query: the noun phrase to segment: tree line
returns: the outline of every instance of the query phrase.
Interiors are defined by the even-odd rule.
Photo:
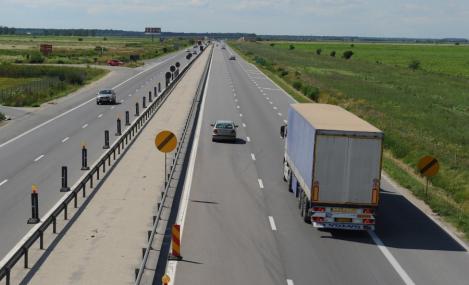
[[[0,26],[0,35],[12,35],[16,33],[16,28],[12,27],[11,28],[6,26]]]

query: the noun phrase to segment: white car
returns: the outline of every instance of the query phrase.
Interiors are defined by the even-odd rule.
[[[116,94],[114,90],[110,89],[105,89],[99,91],[96,97],[97,104],[99,105],[104,103],[111,104],[116,104]]]
[[[226,140],[234,142],[236,142],[237,135],[236,134],[236,129],[238,126],[233,121],[227,120],[218,120],[214,123],[210,125],[213,127],[212,134],[212,141]]]

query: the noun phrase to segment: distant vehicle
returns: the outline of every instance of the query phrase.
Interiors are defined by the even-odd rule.
[[[355,115],[337,106],[324,104],[292,104],[288,112],[288,130],[286,125],[281,127],[280,131],[281,137],[286,138],[283,171],[284,180],[288,182],[288,189],[298,197],[301,215],[306,223],[313,223],[313,227],[320,228],[355,230],[374,230],[377,206],[379,201],[381,173],[383,138],[383,132]]]
[[[104,90],[100,90],[97,95],[96,100],[98,105],[105,103],[110,104],[116,104],[116,94],[114,90],[110,89],[106,89]]]
[[[107,64],[111,66],[119,66],[125,64],[121,61],[113,59],[110,59],[112,60],[108,60]]]
[[[226,49],[225,45],[222,45],[221,49],[222,47],[222,49]]]
[[[197,53],[198,52],[194,50],[192,53],[192,54],[196,55]]]
[[[236,57],[233,55],[232,54],[229,58],[229,60],[236,60]]]
[[[186,49],[186,52],[190,52],[190,49]]]
[[[230,141],[235,142],[237,137],[236,133],[236,129],[238,126],[233,121],[225,120],[219,120],[212,124],[210,125],[213,127],[212,134],[212,141],[224,140],[228,140]]]

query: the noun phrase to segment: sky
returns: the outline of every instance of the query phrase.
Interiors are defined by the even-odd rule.
[[[118,29],[136,31],[143,31],[145,27],[161,27],[163,31],[178,32],[247,32],[261,34],[352,36],[439,38],[452,37],[469,38],[469,0],[0,0],[0,26],[28,28],[57,28]]]

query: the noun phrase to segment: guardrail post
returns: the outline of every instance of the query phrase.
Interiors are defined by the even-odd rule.
[[[66,192],[70,191],[70,187],[68,187],[68,171],[67,166],[62,166],[62,177],[61,182],[62,180],[62,185],[60,191],[61,192]]]
[[[81,170],[88,170],[90,169],[87,163],[87,149],[85,144],[83,144],[82,147],[82,165]]]
[[[161,93],[161,82],[158,82],[158,94]]]
[[[115,135],[117,136],[121,136],[122,132],[121,131],[121,121],[119,117],[117,119],[117,130]]]
[[[32,215],[31,218],[28,219],[27,223],[30,224],[36,224],[40,222],[39,213],[37,186],[36,185],[32,185],[31,202]]]
[[[149,101],[150,102],[152,102],[152,93],[153,92],[149,91],[149,97],[148,95]]]
[[[106,130],[104,132],[104,144],[103,149],[109,149],[110,145],[109,144],[109,132],[110,131]]]
[[[142,108],[146,108],[146,97],[144,97],[146,96],[142,97]]]
[[[137,101],[135,104],[135,116],[139,116],[139,105]]]

